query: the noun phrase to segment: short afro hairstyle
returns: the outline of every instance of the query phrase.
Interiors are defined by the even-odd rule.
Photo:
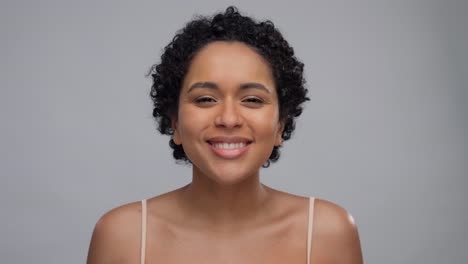
[[[270,64],[278,96],[279,112],[279,119],[284,122],[284,129],[282,135],[283,140],[289,140],[295,128],[295,118],[302,114],[302,104],[308,100],[303,73],[304,64],[295,57],[293,49],[270,20],[258,22],[252,18],[239,13],[236,7],[230,6],[222,13],[218,13],[211,17],[200,16],[189,22],[181,29],[164,49],[160,63],[152,66],[149,73],[152,77],[153,82],[150,93],[154,105],[153,116],[158,124],[158,130],[163,134],[172,136],[174,132],[171,125],[171,119],[176,116],[178,112],[179,96],[183,81],[193,58],[199,50],[208,44],[215,41],[240,42],[246,44],[262,56]],[[191,164],[181,145],[177,145],[171,137],[169,144],[173,151],[173,157],[177,160],[181,160]],[[268,167],[271,162],[276,162],[280,156],[279,147],[274,145],[270,157],[262,167]]]

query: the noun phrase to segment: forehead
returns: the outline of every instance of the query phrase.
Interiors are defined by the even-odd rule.
[[[197,52],[192,61],[189,68],[184,81],[184,87],[193,82],[202,81],[209,81],[221,84],[248,82],[260,82],[273,88],[274,84],[271,68],[266,60],[257,52],[254,49],[243,43],[237,42],[216,41],[208,44]]]

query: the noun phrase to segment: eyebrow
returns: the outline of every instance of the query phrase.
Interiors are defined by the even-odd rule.
[[[198,88],[204,88],[217,90],[219,88],[217,84],[212,82],[197,82],[193,84],[192,84],[186,93],[190,93],[193,89]],[[240,89],[243,90],[252,88],[262,90],[268,93],[272,92],[263,85],[263,84],[252,82],[247,82],[249,83],[244,83],[240,85]]]

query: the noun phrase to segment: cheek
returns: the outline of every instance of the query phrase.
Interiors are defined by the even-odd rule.
[[[192,137],[195,135],[200,135],[201,132],[208,123],[209,116],[205,114],[201,114],[188,108],[180,108],[178,118],[179,122],[179,130],[182,137],[188,136]]]
[[[256,114],[251,116],[250,119],[250,123],[252,124],[252,128],[257,131],[257,133],[261,134],[265,136],[271,135],[272,136],[276,133],[279,128],[279,119],[278,112],[272,109],[272,110],[261,113]]]

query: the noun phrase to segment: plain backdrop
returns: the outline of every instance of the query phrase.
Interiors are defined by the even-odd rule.
[[[278,189],[304,196],[313,196],[332,201],[346,208],[354,217],[358,225],[365,263],[465,263],[468,258],[467,152],[468,48],[468,1],[378,1],[165,1],[0,1],[0,116],[1,120],[0,153],[0,263],[85,263],[93,226],[101,215],[116,206],[154,196],[187,184],[191,175],[191,167],[175,164],[166,137],[159,135],[152,117],[152,107],[149,95],[151,80],[144,77],[151,65],[158,62],[163,48],[180,28],[197,14],[208,15],[234,4],[243,12],[261,20],[270,19],[277,25],[305,65],[307,81],[311,99],[299,120],[293,138],[284,144],[280,161],[261,172],[264,183]]]

